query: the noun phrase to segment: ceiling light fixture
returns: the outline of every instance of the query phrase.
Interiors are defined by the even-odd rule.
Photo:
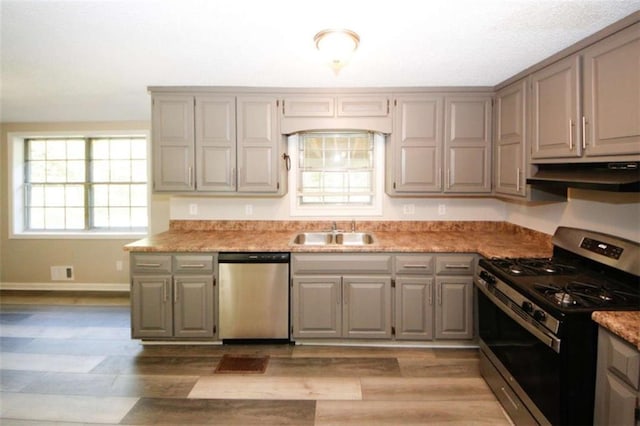
[[[314,38],[316,47],[337,75],[342,67],[346,65],[358,46],[360,41],[358,34],[353,31],[345,29],[327,29],[317,33]]]

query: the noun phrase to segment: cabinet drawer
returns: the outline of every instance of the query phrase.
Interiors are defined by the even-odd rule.
[[[131,269],[133,273],[171,273],[172,269],[171,259],[171,255],[143,254],[133,254],[131,257]]]
[[[638,391],[640,378],[640,353],[631,345],[619,338],[608,333],[604,335],[608,341],[606,358],[608,370],[620,378]]]
[[[397,274],[415,274],[428,275],[433,274],[434,256],[428,255],[395,255],[395,270]]]
[[[436,275],[473,275],[475,256],[471,255],[452,255],[450,256],[438,256],[436,262]]]
[[[176,255],[174,258],[174,269],[175,273],[213,273],[214,261],[214,255]]]
[[[352,254],[294,254],[292,257],[292,270],[294,274],[325,274],[329,273],[340,274],[359,274],[363,273],[386,274],[391,273],[392,269],[392,255],[374,255],[364,254],[360,255]]]

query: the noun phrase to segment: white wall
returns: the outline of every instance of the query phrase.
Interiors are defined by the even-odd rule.
[[[568,202],[538,205],[530,205],[514,203],[505,203],[506,211],[506,221],[547,233],[552,234],[557,226],[569,226],[597,231],[640,242],[640,194],[623,194],[570,189]]]
[[[392,198],[385,195],[383,203],[383,215],[375,217],[353,217],[358,220],[417,220],[434,221],[441,220],[462,221],[471,220],[494,221],[505,221],[552,235],[558,226],[570,226],[592,230],[614,235],[640,242],[640,194],[621,194],[571,189],[567,202],[546,204],[516,203],[487,198]],[[170,196],[162,205],[168,205],[160,217],[154,212],[156,228],[152,232],[159,232],[168,225],[168,219],[183,220],[299,220],[328,219],[324,217],[294,217],[289,214],[289,193],[281,198],[184,197]],[[414,214],[404,214],[405,206],[412,206],[414,210]],[[190,204],[196,204],[197,214],[190,214]],[[440,205],[444,206],[445,215],[438,214]],[[247,206],[250,206],[251,214],[247,214]]]
[[[171,197],[169,214],[171,219],[178,220],[301,220],[328,219],[324,217],[291,216],[290,212],[289,193],[281,198],[185,197]],[[383,215],[372,217],[352,217],[363,220],[450,220],[455,221],[470,220],[503,221],[506,213],[504,203],[498,200],[490,198],[465,199],[459,198],[392,198],[385,195],[383,201]],[[190,205],[196,205],[197,214],[190,214]],[[440,206],[444,206],[444,214],[439,214]],[[414,213],[404,213],[406,209],[411,210],[412,205]],[[249,208],[251,214],[246,213]],[[344,216],[349,219],[353,216]]]

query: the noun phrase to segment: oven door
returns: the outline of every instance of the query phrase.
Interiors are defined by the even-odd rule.
[[[562,402],[558,395],[561,390],[561,355],[537,338],[522,325],[508,315],[499,307],[484,293],[485,289],[478,285],[479,336],[491,353],[498,359],[535,405],[537,410],[528,407],[532,412],[539,411],[544,415],[547,421],[553,424],[562,424],[561,406]]]

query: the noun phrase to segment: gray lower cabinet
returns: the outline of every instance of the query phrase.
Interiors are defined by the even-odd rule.
[[[292,337],[297,338],[356,338],[387,339],[392,336],[391,305],[391,255],[367,254],[293,254],[292,259]]]
[[[435,290],[436,294],[435,313],[435,339],[470,339],[474,337],[473,316],[473,274],[476,257],[472,255],[460,254],[438,255],[436,262],[436,275]]]
[[[213,338],[215,334],[214,273],[215,264],[213,255],[131,254],[132,277],[131,284],[131,318],[133,338]]]
[[[596,390],[596,397],[594,415],[594,425],[637,425],[640,420],[636,416],[640,399],[640,352],[635,347],[606,330],[600,326],[598,336],[598,344]]]
[[[434,270],[435,256],[424,254],[404,254],[394,256],[395,275],[395,337],[399,340],[433,340],[433,302]]]

